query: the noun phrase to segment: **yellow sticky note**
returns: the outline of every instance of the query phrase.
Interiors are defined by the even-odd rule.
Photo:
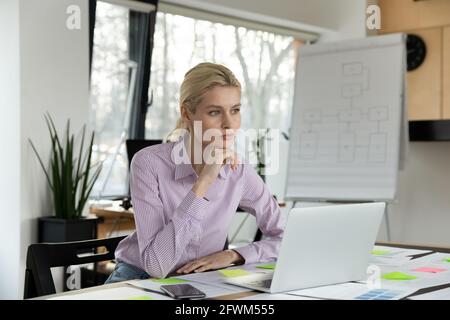
[[[268,269],[271,270],[275,269],[276,264],[274,262],[273,264],[269,264],[257,266],[256,268],[264,269]]]
[[[251,273],[245,270],[241,269],[235,269],[229,270],[226,269],[222,270],[217,270],[226,277],[237,277],[241,276],[250,275]]]
[[[387,250],[373,250],[372,249],[371,254],[376,255],[385,255],[389,253],[391,253]]]
[[[126,299],[129,300],[153,300],[153,298],[149,296],[135,296],[137,297],[133,297]]]
[[[189,282],[189,281],[183,279],[171,278],[167,278],[163,279],[152,279],[152,281],[168,285],[177,284],[179,284]]]
[[[392,273],[385,274],[381,277],[384,279],[389,280],[412,280],[418,278],[415,276],[410,275],[400,272],[390,272]]]

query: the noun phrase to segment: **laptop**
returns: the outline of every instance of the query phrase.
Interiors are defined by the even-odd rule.
[[[255,274],[226,279],[227,283],[264,292],[277,293],[366,279],[370,252],[373,248],[385,209],[385,203],[376,202],[374,203],[348,204],[301,208],[293,208],[289,213],[275,269],[273,272]]]

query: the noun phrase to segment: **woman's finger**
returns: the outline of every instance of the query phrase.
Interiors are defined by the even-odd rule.
[[[207,264],[195,270],[194,272],[202,272],[212,269],[212,266],[214,266],[210,263]]]
[[[206,263],[202,261],[197,261],[195,262],[188,268],[183,272],[185,273],[189,273],[204,265]]]
[[[190,268],[195,261],[190,261],[192,262],[189,262],[175,272],[179,273],[182,273],[189,268]]]

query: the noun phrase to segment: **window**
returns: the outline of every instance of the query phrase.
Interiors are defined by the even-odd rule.
[[[125,147],[122,143],[120,150],[116,150],[120,142],[122,131],[126,125],[124,121],[126,111],[130,68],[126,66],[129,56],[129,9],[98,1],[97,3],[91,73],[91,98],[90,125],[95,131],[95,143],[93,147],[93,161],[104,161],[102,171],[92,191],[92,196],[105,195],[123,195],[128,192],[127,181],[128,164]],[[109,171],[111,167],[111,174],[106,182]],[[114,156],[117,151],[118,153],[114,161]],[[105,190],[102,190],[105,182]]]
[[[151,52],[154,25],[156,16],[155,11],[156,0],[132,1],[124,0],[106,0],[102,1],[90,0],[90,30],[92,36],[91,91],[91,103],[90,124],[97,134],[93,148],[93,160],[103,161],[103,170],[94,187],[92,195],[96,197],[107,196],[122,196],[128,194],[128,159],[126,153],[125,142],[126,138],[139,138],[144,135],[144,130],[143,120],[139,121],[140,114],[147,108],[148,81],[150,72]]]
[[[179,116],[179,88],[186,71],[200,62],[208,61],[226,65],[236,74],[242,85],[242,106],[243,128],[277,128],[287,132],[289,128],[289,116],[293,98],[296,48],[303,42],[291,37],[203,20],[158,11],[157,15],[150,85],[153,95],[153,103],[147,112],[146,127],[146,137],[151,138],[163,138],[172,130]]]

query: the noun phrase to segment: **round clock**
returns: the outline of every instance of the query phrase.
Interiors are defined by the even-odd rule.
[[[424,61],[426,56],[427,50],[426,45],[424,41],[420,36],[413,34],[408,34],[406,48],[407,46],[407,70],[412,71],[418,68]]]

